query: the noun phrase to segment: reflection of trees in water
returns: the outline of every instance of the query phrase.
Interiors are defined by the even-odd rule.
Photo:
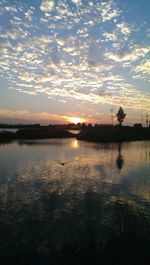
[[[149,142],[146,142],[145,147],[145,162],[150,162],[150,147]]]
[[[135,208],[129,205],[121,203],[108,203],[108,193],[100,194],[94,191],[92,187],[83,195],[72,193],[59,195],[57,191],[52,193],[44,192],[39,195],[36,200],[32,201],[28,204],[21,201],[16,197],[11,197],[11,189],[0,201],[1,205],[0,212],[0,229],[1,233],[0,242],[0,257],[2,264],[54,264],[59,265],[63,264],[68,265],[73,264],[115,264],[140,264],[145,265],[149,264],[150,239],[149,236],[150,226],[148,218],[146,218],[140,208]]]
[[[116,165],[119,171],[119,173],[120,173],[124,164],[124,159],[121,153],[122,144],[120,141],[118,144],[118,155],[116,161]]]

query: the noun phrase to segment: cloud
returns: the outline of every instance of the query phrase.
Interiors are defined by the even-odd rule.
[[[130,28],[128,27],[127,23],[123,22],[116,25],[116,27],[120,30],[123,35],[128,36],[132,31],[131,25]]]
[[[36,113],[26,110],[16,110],[10,109],[0,108],[0,120],[6,119],[10,121],[16,119],[13,117],[17,117],[18,122],[19,120],[23,122],[29,121],[32,122],[37,122],[48,123],[52,122],[53,123],[58,123],[58,120],[60,123],[64,123],[68,120],[68,116],[61,115],[57,114],[54,113],[54,114],[46,112],[40,112]]]
[[[123,22],[122,23],[116,24],[113,33],[105,32],[104,31],[103,35],[105,39],[105,41],[111,41],[116,42],[113,47],[117,47],[117,46],[119,47],[121,43],[123,43],[128,40],[129,35],[130,35],[133,30],[133,27],[130,26],[130,27],[126,24],[128,23]],[[125,35],[124,36],[124,39],[122,39],[121,34]]]
[[[108,58],[116,62],[125,62],[129,61],[129,62],[138,60],[139,58],[144,57],[146,56],[144,55],[147,55],[150,50],[150,47],[140,47],[136,45],[136,46],[133,47],[132,50],[127,53],[119,53],[117,54],[108,52],[108,54],[106,51],[105,56]]]
[[[15,13],[17,12],[17,8],[14,6],[4,6],[3,8],[3,12],[9,12],[12,13],[10,12]]]
[[[150,29],[148,29],[147,32],[147,37],[150,37]]]
[[[104,32],[103,35],[107,42],[108,41],[116,41],[117,40],[117,36],[116,33],[112,33]]]
[[[18,40],[22,39],[26,39],[29,33],[24,29],[20,27],[13,28],[15,27],[11,27],[5,31],[2,31],[0,35],[0,39],[9,40],[15,40],[20,39]]]
[[[81,0],[72,0],[73,3],[78,5],[79,4],[83,3],[82,2]]]
[[[106,2],[102,2],[100,5],[100,8],[99,8],[101,16],[102,22],[106,22],[111,20],[119,16],[120,16],[121,12],[117,7],[116,7],[114,2],[110,0],[111,1]]]
[[[136,72],[140,72],[148,74],[150,74],[150,60],[145,61],[143,64],[138,65],[135,69]]]
[[[40,6],[41,11],[45,13],[47,13],[51,12],[54,7],[54,1],[52,0],[43,0]]]
[[[0,37],[1,38],[7,39],[5,38],[9,39],[12,39],[13,40],[17,39],[18,36],[16,31],[14,30],[10,30],[8,31],[4,34],[1,34]]]
[[[120,4],[113,0],[103,1],[81,1],[73,0],[77,7],[73,6],[73,1],[61,0],[63,1],[39,0],[39,8],[32,6],[28,6],[24,1],[16,6],[17,14],[7,14],[10,19],[10,24],[4,24],[0,29],[1,48],[0,51],[0,73],[1,77],[7,79],[8,86],[20,93],[24,93],[37,96],[41,94],[45,96],[51,100],[54,99],[58,102],[70,102],[89,105],[108,104],[118,105],[120,101],[125,108],[148,109],[149,98],[146,98],[146,89],[141,94],[142,89],[132,83],[132,76],[133,72],[140,76],[145,75],[149,72],[148,53],[150,50],[143,38],[140,45],[140,36],[141,32],[137,29],[135,34],[130,34],[134,30],[133,23],[129,25],[124,17],[118,18],[123,13],[120,8]],[[7,11],[3,8],[1,13],[5,14]],[[138,40],[133,36],[139,34]],[[53,16],[50,12],[54,9]]]
[[[36,8],[32,7],[26,12],[25,13],[25,18],[29,20],[30,21],[32,21],[35,9]]]

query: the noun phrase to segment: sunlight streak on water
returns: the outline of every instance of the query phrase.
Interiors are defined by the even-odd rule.
[[[7,191],[10,184],[16,192],[19,189],[25,201],[25,198],[28,193],[28,199],[34,200],[34,197],[40,196],[40,193],[46,191],[50,193],[57,192],[60,194],[75,193],[79,195],[79,193],[85,194],[89,188],[98,193],[109,192],[110,187],[118,189],[118,193],[126,193],[126,185],[128,188],[128,192],[138,195],[145,199],[149,198],[149,189],[145,184],[145,180],[147,183],[150,157],[150,142],[140,142],[117,144],[94,144],[81,142],[74,139],[68,140],[49,140],[37,141],[32,144],[32,141],[24,142],[20,145],[13,143],[8,145],[0,146],[1,168],[1,182],[3,182],[3,190]],[[28,192],[25,188],[28,187]]]

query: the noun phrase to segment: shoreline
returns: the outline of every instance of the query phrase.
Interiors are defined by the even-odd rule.
[[[150,128],[136,128],[132,127],[116,126],[117,127],[105,128],[92,128],[81,131],[77,136],[77,139],[80,140],[84,140],[90,142],[126,142],[133,141],[150,140]]]
[[[16,140],[26,140],[43,139],[66,138],[74,138],[75,136],[75,135],[71,133],[66,130],[47,129],[46,129],[22,129],[15,132],[10,132],[6,131],[0,132],[0,142],[4,142]]]
[[[42,139],[75,138],[78,140],[86,141],[91,142],[109,142],[124,142],[135,141],[150,140],[150,127],[146,128],[139,128],[120,126],[115,126],[117,127],[105,128],[87,128],[80,131],[79,134],[74,134],[68,131],[69,130],[55,129],[21,129],[16,132],[10,132],[6,131],[0,132],[0,143],[3,142],[9,142],[15,140],[29,140],[27,139],[35,140]]]

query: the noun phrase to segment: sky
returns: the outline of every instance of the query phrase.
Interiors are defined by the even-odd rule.
[[[37,122],[43,124],[72,122],[72,117],[76,117],[87,123],[112,123],[111,116],[117,113],[119,106],[122,106],[126,114],[125,124],[131,124],[139,122],[145,122],[145,116],[150,114],[150,0],[144,0],[69,0],[0,0],[0,122],[15,122],[30,123]]]

